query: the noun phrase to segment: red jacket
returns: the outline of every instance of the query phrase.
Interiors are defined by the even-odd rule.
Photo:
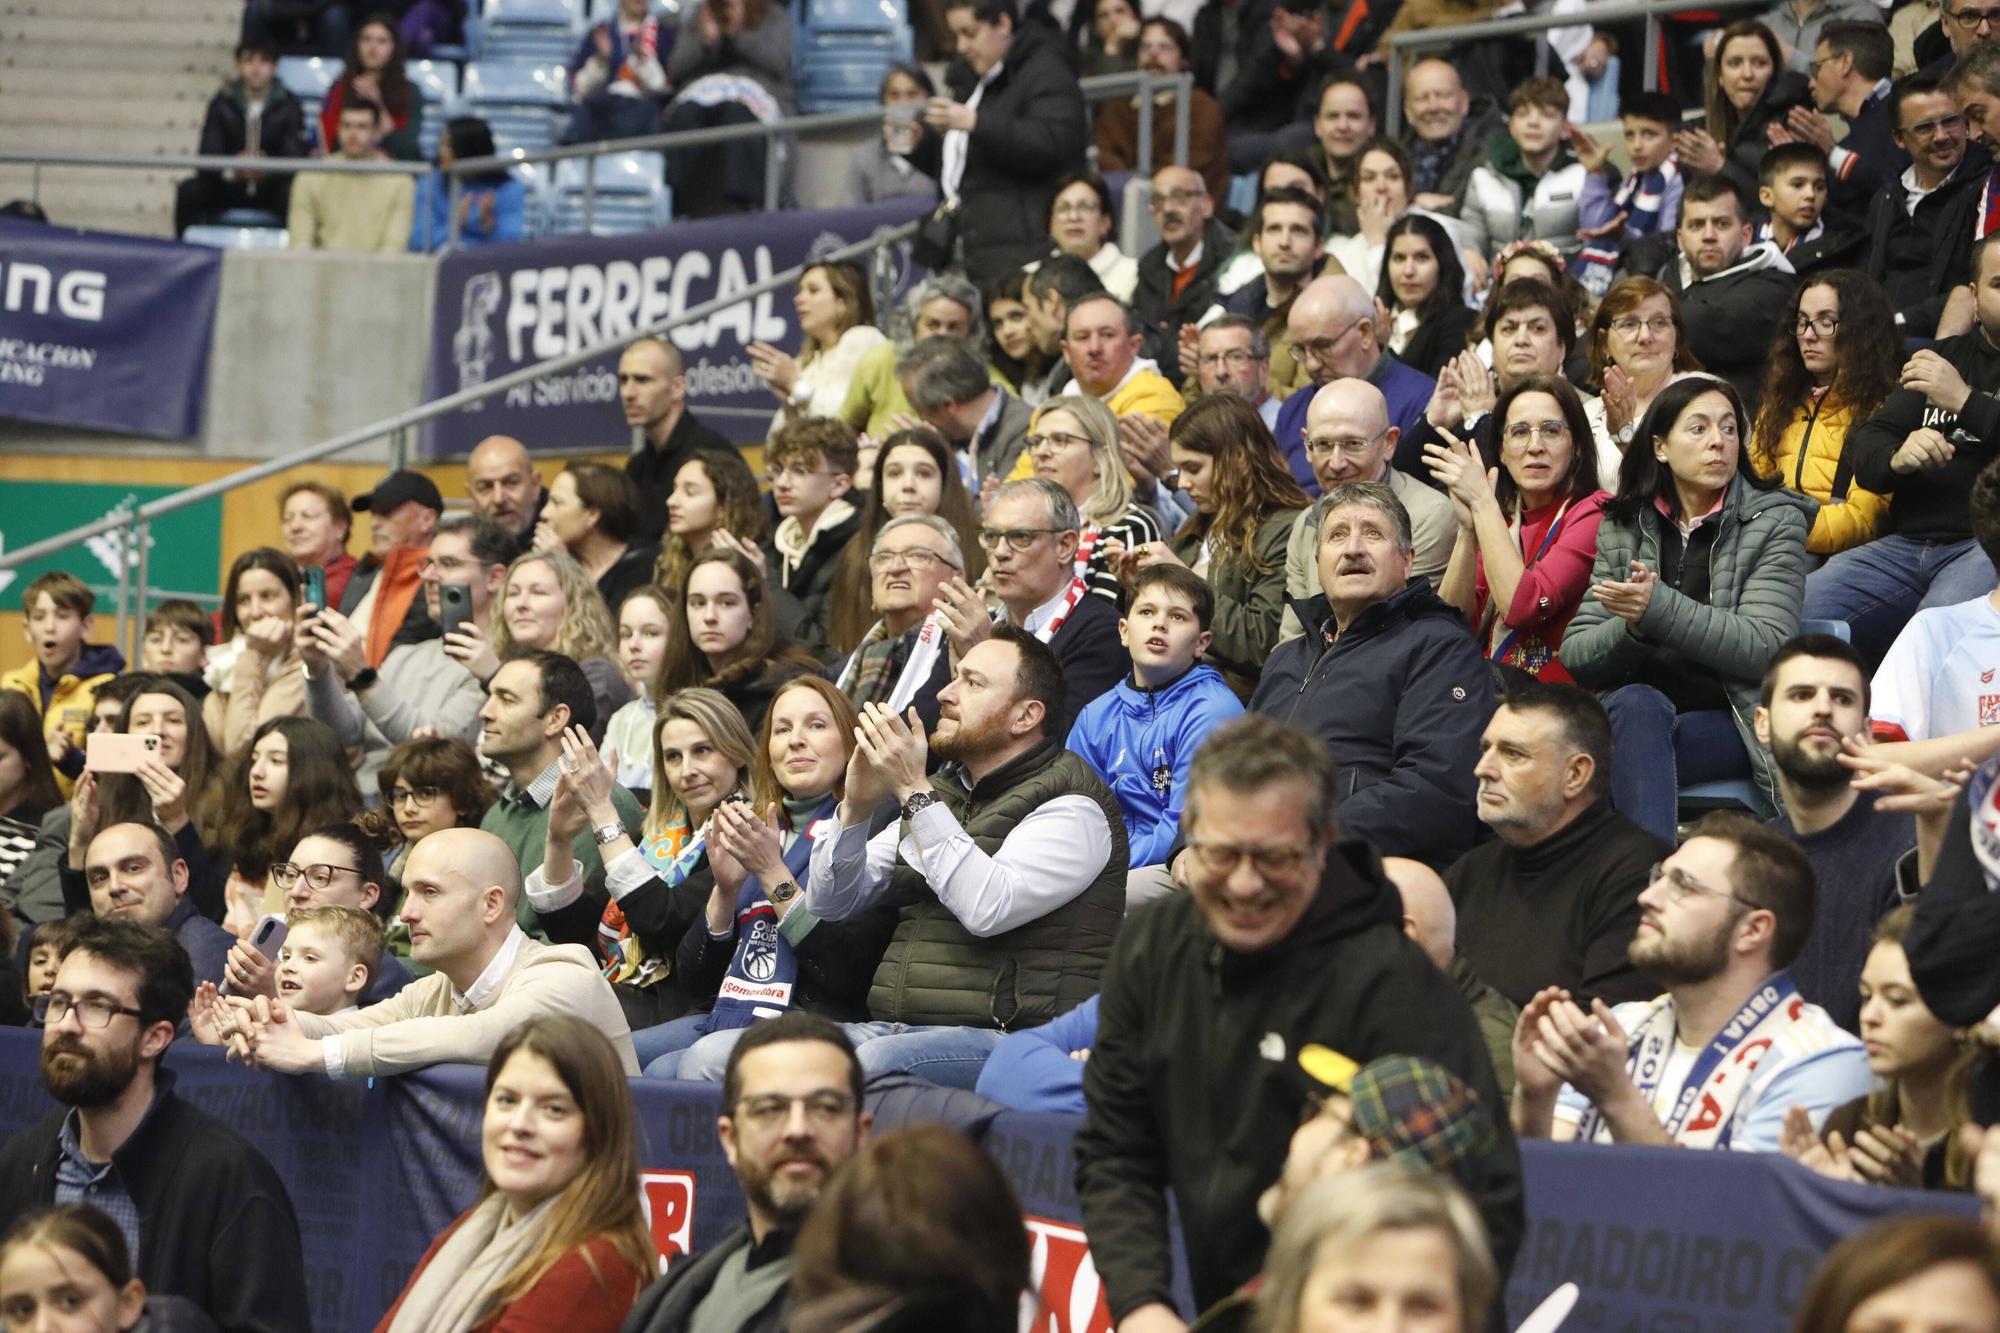
[[[607,1238],[599,1237],[563,1256],[534,1286],[479,1327],[474,1333],[616,1333],[644,1285],[657,1274],[639,1274],[620,1256]],[[398,1299],[376,1327],[375,1333],[387,1333],[406,1295],[446,1239],[462,1224],[469,1211],[440,1233],[423,1256]]]

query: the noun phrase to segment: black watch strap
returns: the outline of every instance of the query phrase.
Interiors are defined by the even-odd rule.
[[[376,668],[369,666],[356,673],[348,682],[350,690],[356,693],[363,692],[373,687],[379,679],[379,674]]]

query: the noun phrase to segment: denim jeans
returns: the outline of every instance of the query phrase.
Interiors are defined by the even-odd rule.
[[[706,1034],[710,1017],[708,1013],[691,1013],[662,1024],[633,1032],[633,1041],[638,1062],[649,1077],[676,1077],[669,1067],[668,1072],[654,1073],[653,1066],[657,1061],[668,1060],[676,1064],[680,1054]]]
[[[1952,605],[1987,595],[1995,589],[1995,567],[1975,541],[1921,541],[1892,534],[1835,555],[1807,578],[1803,614],[1806,619],[1845,620],[1851,627],[1854,644],[1869,664],[1878,666],[1897,634],[1919,609]]]
[[[907,1072],[941,1085],[973,1090],[987,1057],[1005,1034],[993,1029],[953,1026],[924,1026],[885,1022],[841,1024],[843,1030],[855,1047],[866,1077],[885,1072]],[[738,1028],[707,1034],[679,1053],[677,1062],[669,1069],[666,1057],[645,1066],[648,1077],[719,1081],[735,1044],[748,1028]]]
[[[1679,787],[1698,783],[1752,777],[1752,770],[1732,713],[1726,710],[1676,713],[1671,700],[1649,685],[1630,685],[1611,690],[1602,700],[1611,725],[1614,758],[1611,777],[1612,807],[1670,845],[1675,844]]]

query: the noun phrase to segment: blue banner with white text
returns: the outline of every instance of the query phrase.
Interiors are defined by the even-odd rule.
[[[0,417],[169,439],[190,439],[199,434],[223,259],[218,250],[149,238],[83,231],[9,219],[0,221]]]
[[[677,223],[661,231],[613,237],[568,237],[458,251],[440,262],[425,397],[433,400],[606,340],[619,340],[685,310],[728,296],[796,265],[925,214],[929,205],[917,197],[849,209],[760,213]],[[582,367],[540,378],[427,425],[422,446],[431,458],[462,455],[490,434],[513,435],[533,450],[584,449],[623,451],[632,439],[619,403],[615,352]],[[744,301],[669,336],[686,361],[688,403],[709,424],[736,441],[762,439],[777,401],[752,371],[745,348],[760,340],[797,354],[800,336],[790,290],[781,290]],[[876,283],[876,299],[905,290],[913,273],[906,240],[887,249]]]

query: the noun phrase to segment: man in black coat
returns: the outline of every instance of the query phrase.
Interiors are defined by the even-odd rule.
[[[1984,146],[1968,145],[1965,121],[1954,99],[1935,80],[1919,74],[1897,82],[1890,101],[1896,143],[1911,156],[1910,171],[1887,182],[1870,202],[1866,223],[1871,240],[1866,271],[1887,289],[1904,333],[1911,338],[1932,338],[1951,289],[1968,281],[1975,222],[1991,160]]]
[[[180,945],[165,931],[122,918],[79,917],[50,993],[37,1002],[44,1023],[41,1062],[44,1085],[65,1106],[0,1148],[0,1232],[31,1210],[59,1203],[89,1202],[117,1222],[135,1259],[134,1271],[150,1293],[181,1297],[203,1309],[225,1333],[296,1333],[310,1327],[299,1225],[284,1185],[267,1160],[241,1136],[175,1094],[173,1073],[158,1066],[193,995],[192,970]]]
[[[671,493],[679,470],[700,449],[733,449],[729,440],[698,419],[688,406],[684,356],[671,341],[661,338],[641,338],[626,348],[620,359],[617,374],[626,423],[642,433],[641,446],[626,460],[626,472],[642,493],[641,524],[633,542],[640,545],[661,540],[666,530],[666,500]]]
[[[1178,347],[1182,325],[1204,313],[1217,300],[1216,277],[1234,252],[1235,235],[1213,218],[1214,203],[1200,174],[1188,167],[1167,166],[1153,174],[1152,210],[1162,239],[1139,257],[1137,283],[1130,303],[1135,315],[1169,347]]]
[[[723,1078],[718,1137],[745,1195],[749,1218],[712,1249],[674,1262],[668,1273],[640,1295],[620,1333],[678,1333],[698,1326],[750,1333],[777,1333],[785,1327],[793,1241],[830,1175],[866,1144],[872,1117],[863,1107],[863,1071],[851,1045],[839,1026],[818,1015],[794,1010],[751,1025],[731,1052]]]
[[[308,154],[306,119],[301,102],[275,78],[278,46],[266,37],[250,37],[240,43],[235,54],[239,77],[217,92],[208,105],[198,150],[204,156],[300,158]],[[228,209],[255,209],[286,217],[293,175],[245,170],[226,172],[203,171],[180,183],[176,190],[175,235],[183,234],[189,226],[206,224]]]
[[[1189,889],[1127,919],[1104,975],[1098,1033],[1083,1079],[1088,1112],[1075,1141],[1077,1187],[1092,1252],[1114,1320],[1122,1331],[1182,1328],[1173,1306],[1167,1191],[1177,1200],[1195,1306],[1206,1310],[1259,1272],[1268,1239],[1255,1207],[1260,1192],[1277,1180],[1309,1093],[1308,1075],[1346,1058],[1358,1065],[1389,1054],[1427,1056],[1455,1074],[1493,1111],[1498,1143],[1474,1195],[1504,1273],[1524,1232],[1519,1155],[1497,1109],[1504,1104],[1474,1018],[1458,988],[1402,931],[1402,902],[1366,843],[1337,840],[1335,765],[1317,739],[1253,714],[1211,732],[1188,777],[1181,879]]]
[[[1658,277],[1679,298],[1691,348],[1705,368],[1734,384],[1748,411],[1754,414],[1772,338],[1789,296],[1795,273],[1785,256],[1772,242],[1751,243],[1750,208],[1741,189],[1730,177],[1721,174],[1694,179],[1685,188],[1677,233],[1679,253]]]
[[[909,156],[914,166],[937,179],[941,198],[959,200],[957,215],[962,258],[968,276],[983,287],[1013,269],[1048,254],[1047,218],[1056,180],[1084,168],[1089,129],[1076,68],[1059,35],[1040,25],[1023,26],[1015,0],[949,0],[945,14],[960,58],[945,73],[950,99],[933,99],[923,116],[928,132]]]

